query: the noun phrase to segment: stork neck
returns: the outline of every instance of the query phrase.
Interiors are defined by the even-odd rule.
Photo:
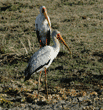
[[[54,51],[59,52],[60,48],[60,44],[57,38],[53,37],[53,41],[54,43],[53,48],[54,46]]]

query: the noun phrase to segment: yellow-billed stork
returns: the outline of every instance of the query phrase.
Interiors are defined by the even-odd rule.
[[[58,40],[58,39],[62,41],[62,42],[68,49],[70,51],[69,47],[67,45],[60,34],[60,32],[58,31],[54,31],[52,32],[52,36],[54,43],[54,45],[52,46],[45,46],[43,47],[33,54],[33,55],[30,59],[28,63],[28,65],[26,69],[25,70],[25,79],[24,81],[28,80],[31,76],[33,74],[36,72],[40,72],[39,78],[38,81],[38,93],[39,95],[39,91],[40,81],[41,73],[44,69],[45,73],[45,77],[46,89],[45,89],[47,93],[47,97],[48,97],[47,84],[46,74],[46,70],[50,65],[59,52],[60,48],[60,44]]]
[[[40,47],[43,47],[50,44],[50,40],[51,30],[51,24],[49,16],[47,15],[47,11],[45,6],[41,6],[40,9],[40,14],[36,17],[35,24],[35,28],[38,40],[40,44]]]

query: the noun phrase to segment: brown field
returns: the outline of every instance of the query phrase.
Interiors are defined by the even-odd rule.
[[[39,7],[42,5],[46,6],[51,22],[52,26],[52,30],[56,29],[60,31],[62,36],[70,48],[71,49],[73,58],[70,57],[69,53],[65,47],[61,43],[61,49],[59,54],[48,69],[47,74],[49,94],[49,100],[46,100],[45,97],[46,93],[44,92],[45,88],[44,79],[44,72],[42,72],[41,90],[40,94],[43,100],[47,103],[55,103],[54,99],[58,99],[58,96],[62,100],[66,100],[68,95],[81,96],[89,94],[95,94],[99,96],[97,97],[103,98],[103,1],[101,0],[44,0],[46,1],[39,0],[35,0],[35,2],[32,0],[1,0],[0,3],[0,105],[3,109],[5,107],[10,108],[18,106],[22,106],[27,103],[36,102],[37,100],[36,93],[37,95],[38,76],[39,74],[32,75],[31,79],[24,83],[24,71],[27,65],[30,56],[40,48],[37,39],[35,29],[35,20],[39,12]],[[52,40],[50,45],[54,45],[53,44]],[[56,98],[53,98],[54,93]],[[93,106],[98,106],[97,104]]]

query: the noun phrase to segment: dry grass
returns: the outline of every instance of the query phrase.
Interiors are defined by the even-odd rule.
[[[3,97],[6,98],[6,95],[10,95],[15,98],[15,96],[10,94],[10,91],[13,93],[16,92],[15,95],[20,97],[17,102],[15,102],[15,106],[16,106],[20,105],[20,99],[22,103],[27,102],[31,102],[32,100],[36,100],[36,95],[31,96],[31,91],[35,90],[36,92],[37,87],[37,83],[32,83],[38,80],[38,74],[33,75],[29,81],[25,83],[23,82],[24,78],[23,72],[25,69],[28,61],[31,55],[39,49],[39,44],[37,41],[35,30],[35,19],[39,12],[39,7],[42,5],[46,6],[52,24],[52,28],[60,31],[63,37],[70,48],[73,54],[73,58],[71,59],[66,50],[61,43],[61,51],[57,58],[54,61],[48,70],[48,77],[49,95],[55,93],[61,95],[60,91],[66,87],[67,89],[79,89],[80,91],[84,91],[88,90],[88,92],[91,87],[94,92],[96,88],[101,89],[103,84],[103,4],[102,0],[46,0],[45,2],[40,0],[35,0],[35,2],[32,0],[24,0],[20,1],[16,0],[15,1],[9,0],[10,1],[5,0],[1,0],[0,3],[0,94],[5,93],[3,94],[7,94]],[[12,99],[10,99],[10,102],[5,102],[6,105],[10,105],[14,106],[12,103]],[[1,101],[0,105],[5,106],[3,103],[4,99],[0,99]],[[44,83],[43,85],[41,89],[44,90]],[[42,96],[46,95],[41,91]],[[13,89],[9,90],[9,89],[9,85]],[[55,87],[60,86],[59,90]],[[44,74],[43,72],[42,78],[44,78]],[[7,91],[4,91],[6,87]],[[68,92],[69,96],[71,94]],[[53,45],[53,42],[50,43]],[[73,81],[73,86],[72,84]],[[61,97],[62,98],[65,96]],[[32,98],[29,97],[34,97]]]

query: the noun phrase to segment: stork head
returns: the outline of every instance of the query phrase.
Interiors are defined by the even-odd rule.
[[[41,6],[40,9],[40,13],[44,15],[48,22],[48,23],[50,27],[50,23],[48,18],[47,11],[45,6]]]
[[[43,13],[44,15],[44,12],[48,12],[47,11],[45,6],[41,6],[40,9],[40,13],[42,14]]]
[[[59,31],[56,30],[52,32],[52,36],[56,37],[59,41],[60,41],[66,46],[70,53],[71,55],[71,52],[69,48],[64,40],[61,35]]]

